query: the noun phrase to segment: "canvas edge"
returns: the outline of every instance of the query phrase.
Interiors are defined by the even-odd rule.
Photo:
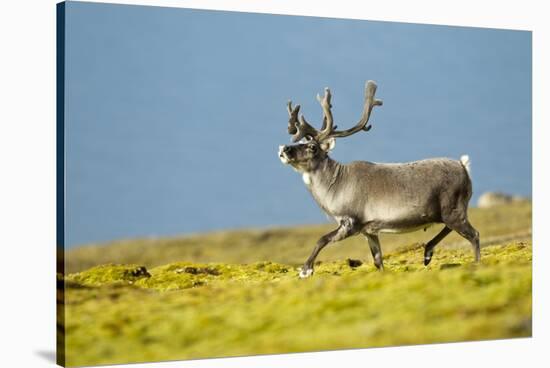
[[[64,367],[66,363],[65,320],[65,287],[64,283],[65,267],[65,225],[64,221],[65,217],[65,169],[65,143],[64,125],[65,113],[65,7],[65,2],[56,3],[56,261],[56,363]]]

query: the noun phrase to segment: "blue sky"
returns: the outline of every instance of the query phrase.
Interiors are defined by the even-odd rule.
[[[332,89],[334,119],[341,128],[353,125],[361,114],[364,82],[369,78],[378,81],[378,95],[385,103],[372,113],[372,131],[339,140],[331,157],[341,161],[405,162],[429,157],[471,155],[475,202],[483,191],[494,190],[531,196],[531,32],[440,26],[136,6],[69,2],[66,7],[66,246],[134,237],[173,235],[240,227],[291,225],[327,221],[310,196],[297,173],[281,164],[277,156],[278,145],[288,143],[286,100],[299,102],[308,121],[319,125],[322,112],[314,96],[328,86]]]

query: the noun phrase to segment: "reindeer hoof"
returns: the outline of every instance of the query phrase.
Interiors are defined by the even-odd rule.
[[[299,276],[301,278],[306,278],[310,277],[313,273],[313,269],[312,268],[308,268],[306,269],[300,269]]]
[[[428,266],[431,261],[432,257],[431,255],[428,256],[427,254],[424,258],[424,265],[427,266]]]
[[[427,266],[428,266],[431,261],[433,255],[433,251],[434,250],[425,252],[424,257],[424,265]]]

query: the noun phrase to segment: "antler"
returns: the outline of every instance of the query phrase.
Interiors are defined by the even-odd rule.
[[[323,122],[321,130],[318,134],[316,138],[319,141],[325,140],[336,127],[333,127],[333,118],[331,110],[332,105],[331,104],[331,94],[330,89],[326,86],[324,95],[322,99],[318,93],[317,95],[317,99],[321,105],[323,112],[324,117],[323,118]]]
[[[290,118],[289,117],[288,131],[292,136],[292,141],[296,142],[308,136],[320,142],[330,138],[338,138],[348,136],[360,131],[369,131],[372,126],[367,124],[369,120],[371,112],[374,106],[380,106],[384,103],[380,100],[374,98],[377,87],[376,82],[368,80],[365,86],[365,99],[363,111],[361,118],[355,126],[349,129],[341,131],[337,131],[333,121],[333,116],[331,110],[331,93],[329,87],[325,88],[325,92],[323,97],[317,95],[317,99],[321,105],[323,112],[323,123],[320,131],[317,130],[306,121],[303,115],[298,116],[300,105],[296,105],[293,109],[291,101],[288,102],[287,108]]]
[[[292,101],[290,99],[287,104],[287,110],[289,115],[288,128],[288,133],[291,134],[295,134],[297,131],[296,125],[298,122],[298,114],[300,109],[300,105],[296,105],[293,109],[292,105]]]
[[[377,87],[376,83],[374,81],[368,80],[365,86],[365,98],[364,107],[361,118],[357,124],[353,127],[349,129],[342,131],[338,131],[334,130],[330,133],[328,137],[335,137],[333,138],[345,137],[353,134],[362,130],[365,131],[369,131],[372,127],[372,125],[367,125],[370,117],[371,112],[374,106],[379,106],[383,105],[383,100],[375,99],[375,95]]]
[[[304,138],[308,136],[314,138],[320,133],[306,121],[303,115],[298,115],[300,109],[300,105],[296,105],[293,109],[291,100],[289,100],[287,104],[287,110],[289,114],[288,133],[292,135],[292,141],[297,142]]]

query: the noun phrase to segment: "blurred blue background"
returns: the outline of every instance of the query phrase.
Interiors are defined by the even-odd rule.
[[[342,128],[353,125],[361,114],[364,82],[369,78],[378,81],[378,96],[385,104],[372,112],[372,131],[339,140],[331,157],[341,161],[403,162],[436,156],[457,158],[462,154],[470,154],[474,187],[473,205],[482,192],[492,190],[531,196],[531,32],[348,20],[71,2],[66,5],[66,246],[134,237],[173,235],[229,228],[317,223],[328,221],[308,193],[298,173],[278,161],[278,145],[288,143],[286,100],[300,103],[307,120],[319,126],[322,114],[315,97],[326,85],[332,89],[334,121]]]

